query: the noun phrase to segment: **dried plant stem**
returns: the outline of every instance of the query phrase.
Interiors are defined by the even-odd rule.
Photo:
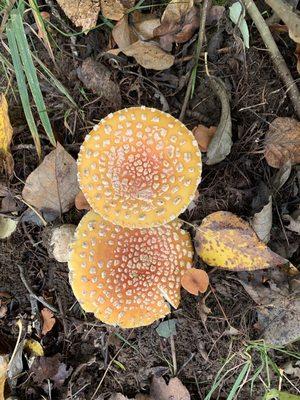
[[[257,28],[264,42],[270,53],[270,55],[280,77],[287,88],[287,92],[293,105],[296,114],[300,119],[300,94],[297,85],[296,85],[283,57],[282,56],[277,46],[265,21],[259,11],[253,0],[242,0],[243,3],[247,11],[251,17]]]
[[[192,72],[197,66],[197,64],[199,60],[204,41],[205,30],[205,26],[208,8],[210,2],[209,0],[205,0],[203,1],[202,10],[200,16],[200,21],[198,38],[194,59],[194,64],[192,69],[191,70],[188,85],[186,91],[184,100],[180,114],[179,119],[181,122],[184,118],[185,114],[191,94],[192,91],[193,81],[194,78]]]

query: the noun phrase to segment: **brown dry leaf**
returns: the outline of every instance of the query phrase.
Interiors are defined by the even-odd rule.
[[[95,27],[97,23],[98,15],[100,11],[100,4],[99,0],[72,0],[74,1],[66,0],[58,0],[57,2],[64,12],[69,19],[73,22],[76,27],[81,27],[85,30],[89,30]]]
[[[133,15],[133,21],[134,27],[133,25],[134,30],[138,35],[140,40],[149,40],[153,38],[154,36],[154,29],[156,29],[159,25],[160,27],[160,19],[155,16],[156,15],[150,14],[146,14],[136,11]]]
[[[66,364],[62,363],[60,360],[61,357],[59,353],[54,356],[50,357],[36,357],[29,371],[32,375],[33,381],[41,385],[45,381],[50,379],[53,383],[55,388],[61,387],[65,381],[70,375],[72,371],[72,366],[68,370]]]
[[[102,101],[105,101],[106,105],[110,107],[113,110],[117,110],[121,108],[122,101],[119,86],[111,79],[112,73],[108,68],[99,62],[92,59],[92,58],[88,58],[83,61],[82,66],[77,69],[78,78],[82,81],[86,88],[97,94]]]
[[[158,400],[171,400],[169,399],[176,400],[190,400],[191,397],[187,389],[178,378],[174,378],[170,379],[169,384],[167,384],[162,377],[158,377],[154,376],[150,388],[150,395],[153,399]]]
[[[143,67],[147,69],[160,70],[164,70],[169,68],[173,65],[175,58],[173,55],[167,53],[159,47],[159,46],[152,42],[144,42],[139,40],[125,49],[122,50],[125,55],[134,57],[138,63]]]
[[[198,292],[203,293],[207,290],[209,283],[209,278],[207,274],[204,270],[193,268],[191,268],[186,271],[181,279],[181,284],[185,290],[194,295],[198,295],[200,293]]]
[[[206,152],[211,141],[217,129],[217,127],[213,126],[209,127],[209,128],[201,124],[200,124],[194,128],[193,131],[196,140],[197,140],[200,151],[205,152]]]
[[[0,356],[0,400],[5,400],[4,393],[5,384],[7,376],[8,364],[8,357],[6,356]]]
[[[300,122],[292,118],[286,117],[279,117],[274,119],[270,125],[265,140],[265,146],[264,153],[267,163],[274,168],[281,168],[286,162],[290,161],[292,165],[300,163]]]
[[[53,312],[47,308],[43,308],[41,311],[41,313],[43,321],[42,331],[42,335],[46,335],[49,331],[51,331],[56,322]]]
[[[198,254],[208,265],[235,271],[264,269],[286,264],[287,261],[269,249],[257,236],[249,224],[245,221],[230,212],[220,211],[211,214],[204,219],[197,230],[195,240],[195,247]]]
[[[4,95],[0,93],[0,174],[6,172],[9,176],[13,174],[14,164],[12,156],[10,152],[10,146],[12,138],[13,132],[8,113],[8,104],[6,99]]]
[[[126,13],[130,9],[134,6],[135,2],[135,0],[101,0],[101,11],[104,17],[108,19],[119,21]]]
[[[154,35],[160,38],[160,44],[163,49],[170,51],[173,43],[184,43],[190,39],[199,25],[199,21],[197,9],[194,6],[194,0],[180,1],[182,0],[171,0],[167,6],[162,16],[160,26],[154,29]]]
[[[76,196],[75,199],[75,207],[79,210],[90,210],[91,208],[84,195],[82,191],[80,190]]]
[[[121,20],[116,23],[112,31],[112,36],[114,40],[118,46],[118,50],[122,50],[126,48],[138,40],[138,36],[137,35],[129,25],[127,16],[124,16]]]
[[[38,210],[50,212],[59,215],[69,210],[74,204],[75,198],[79,190],[77,179],[77,167],[76,162],[72,156],[58,143],[56,149],[46,156],[42,163],[28,176],[22,193],[23,199]]]

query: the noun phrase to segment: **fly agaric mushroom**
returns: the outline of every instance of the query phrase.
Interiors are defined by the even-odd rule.
[[[150,324],[154,321],[167,315],[170,311],[170,305],[177,309],[180,301],[180,294],[181,278],[185,271],[191,267],[193,251],[190,235],[180,228],[181,224],[177,219],[168,224],[154,228],[132,229],[118,226],[106,221],[97,213],[90,211],[83,218],[77,228],[69,260],[70,280],[73,291],[76,297],[85,311],[94,313],[97,318],[106,323],[124,328],[131,328]]]
[[[121,226],[135,228],[152,227],[161,225],[173,220],[184,211],[193,199],[201,177],[201,154],[193,134],[178,120],[166,113],[155,109],[142,106],[121,110],[109,115],[101,121],[85,139],[81,148],[78,159],[78,178],[81,190],[94,211],[98,213],[106,220]]]

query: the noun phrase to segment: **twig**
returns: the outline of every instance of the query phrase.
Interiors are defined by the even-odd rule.
[[[287,88],[287,92],[293,105],[295,111],[299,119],[300,117],[300,94],[297,85],[296,85],[283,57],[282,56],[277,46],[265,21],[259,11],[253,0],[241,0],[256,26],[264,42],[270,53],[273,62],[278,71],[280,77],[284,83]]]
[[[173,369],[173,375],[176,376],[177,372],[177,365],[176,352],[174,336],[173,333],[170,337],[170,341],[172,357]]]
[[[49,303],[41,296],[36,295],[33,290],[29,283],[27,281],[24,273],[24,269],[22,265],[17,264],[20,274],[20,279],[21,277],[22,282],[29,293],[30,295],[46,307],[48,308],[55,313],[58,314],[59,312],[56,308]]]
[[[192,89],[193,82],[194,76],[193,72],[197,66],[201,53],[202,48],[203,46],[205,30],[205,26],[209,2],[209,0],[204,0],[203,3],[202,10],[200,16],[200,21],[198,39],[196,47],[195,55],[194,60],[194,65],[190,72],[190,75],[188,85],[186,91],[184,100],[180,114],[179,119],[181,122],[184,118],[186,110],[190,97]]]

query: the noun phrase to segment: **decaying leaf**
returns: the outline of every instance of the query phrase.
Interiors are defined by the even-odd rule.
[[[66,0],[58,0],[58,3],[68,18],[73,22],[76,27],[81,27],[85,30],[91,29],[95,27],[97,23],[98,15],[100,11],[100,2],[97,0],[72,0],[74,1]]]
[[[272,226],[272,195],[269,195],[268,202],[267,204],[263,206],[262,210],[256,213],[255,214],[252,219],[251,224],[253,229],[259,238],[259,239],[265,243],[268,243],[270,239],[270,234]]]
[[[232,124],[231,117],[230,104],[228,95],[228,91],[221,79],[214,77],[210,77],[210,83],[212,88],[220,100],[222,108],[221,117],[219,124],[215,133],[212,139],[209,144],[207,151],[207,157],[206,164],[211,165],[215,164],[225,159],[228,154],[230,153],[232,145]]]
[[[9,238],[16,229],[17,225],[17,221],[13,220],[13,219],[0,216],[0,239],[4,239]]]
[[[154,43],[150,42],[144,42],[139,40],[128,47],[122,50],[125,55],[134,57],[139,64],[146,69],[163,70],[170,68],[173,65],[175,58],[173,55],[167,53]]]
[[[7,375],[8,365],[8,356],[0,356],[0,400],[5,400],[4,393],[5,384]]]
[[[9,175],[12,175],[13,171],[14,164],[12,156],[10,152],[10,146],[12,138],[13,132],[8,113],[8,104],[6,99],[4,95],[0,93],[0,174],[5,172]]]
[[[183,43],[189,40],[199,26],[199,19],[197,10],[194,4],[194,0],[180,1],[182,0],[171,0],[168,4],[162,16],[160,25],[154,29],[154,36],[159,37],[161,47],[167,51],[171,51],[173,43]]]
[[[296,210],[295,212],[290,215],[287,214],[283,216],[283,220],[289,223],[285,227],[288,229],[300,235],[300,210]]]
[[[156,329],[156,331],[160,337],[168,338],[173,335],[176,335],[176,328],[177,320],[175,319],[169,319],[165,321],[163,321],[161,322]]]
[[[43,161],[27,178],[22,194],[25,201],[37,209],[50,211],[59,215],[69,210],[74,204],[75,198],[79,190],[77,179],[77,169],[76,162],[70,154],[58,143],[56,149],[50,152]]]
[[[217,127],[213,126],[209,127],[209,128],[201,124],[199,124],[192,131],[198,144],[199,148],[201,152],[206,152],[211,141],[215,133],[216,133]]]
[[[128,21],[128,16],[124,16],[121,20],[116,23],[112,31],[112,36],[114,40],[118,46],[118,50],[123,51],[121,50],[125,49],[132,44],[138,40],[138,37],[136,33],[129,24]],[[112,51],[115,52],[115,50]]]
[[[101,12],[105,18],[118,21],[125,15],[128,10],[134,6],[135,2],[135,0],[100,0],[101,4]]]
[[[198,254],[208,265],[235,271],[263,269],[286,264],[287,261],[272,251],[262,242],[259,239],[249,224],[245,221],[230,212],[219,211],[211,214],[204,219],[197,230],[195,240],[195,247]]]
[[[160,24],[160,19],[156,17],[156,16],[152,14],[148,14],[137,12],[133,13],[133,18],[134,30],[137,34],[140,40],[148,40],[153,39],[154,35],[154,29],[156,29]]]
[[[252,276],[245,272],[239,274],[239,280],[247,292],[257,304],[258,322],[258,327],[264,340],[269,344],[276,345],[285,345],[300,339],[300,288],[299,273],[291,280],[288,279],[288,275],[282,270],[277,268],[266,271],[258,271]]]
[[[76,196],[75,201],[75,207],[79,210],[90,210],[91,208],[84,195],[82,191],[80,190]]]
[[[265,146],[264,153],[267,163],[274,168],[281,168],[286,162],[290,161],[292,165],[295,164],[300,163],[300,122],[292,118],[286,117],[279,117],[274,119],[270,125],[265,140]]]
[[[72,366],[68,370],[66,365],[60,361],[60,354],[56,354],[55,356],[49,357],[37,357],[34,361],[30,369],[30,372],[34,381],[39,384],[41,384],[45,381],[50,379],[53,383],[55,388],[60,387],[64,384],[65,380],[69,377],[72,371]]]
[[[43,308],[41,311],[42,321],[43,319],[42,334],[45,335],[51,331],[56,322],[55,317],[52,311],[47,308]]]
[[[249,36],[250,36],[248,27],[247,23],[245,19],[245,10],[244,12],[242,5],[238,2],[234,2],[229,8],[229,14],[230,18],[234,24],[236,24],[240,30],[242,34],[244,44],[246,48],[249,48]]]
[[[33,339],[25,339],[24,348],[24,352],[25,352],[30,356],[28,357],[33,357],[44,356],[44,351],[42,345],[37,341]]]
[[[106,102],[109,107],[113,110],[117,110],[121,108],[122,101],[119,87],[112,79],[112,74],[110,70],[102,64],[100,62],[96,61],[89,57],[83,61],[82,65],[77,69],[77,73],[78,77],[88,89],[97,94],[101,100]]]
[[[158,400],[171,400],[169,399],[176,400],[190,400],[191,396],[186,388],[178,378],[174,378],[170,379],[169,384],[167,384],[162,377],[158,377],[154,376],[150,388],[150,395],[153,399]]]
[[[209,283],[209,278],[207,274],[204,270],[193,268],[191,268],[186,271],[181,279],[181,283],[184,289],[188,291],[190,293],[194,295],[198,295],[200,293],[198,292],[203,293],[207,290]]]

